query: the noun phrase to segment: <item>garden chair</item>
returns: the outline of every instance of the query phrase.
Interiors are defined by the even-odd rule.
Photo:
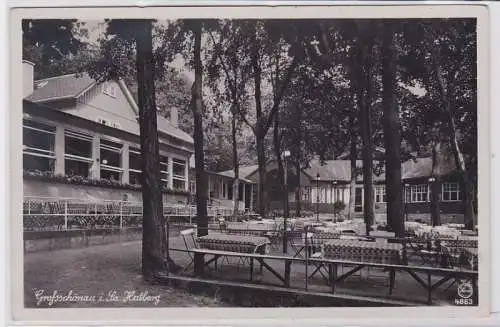
[[[190,261],[184,268],[182,271],[186,271],[190,266],[194,264],[194,256],[192,252],[189,251],[194,248],[199,248],[197,241],[195,237],[195,231],[192,227],[191,229],[182,230],[180,233],[183,239]]]

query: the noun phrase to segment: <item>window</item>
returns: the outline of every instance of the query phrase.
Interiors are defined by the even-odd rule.
[[[48,125],[25,119],[23,121],[23,168],[27,170],[34,170],[54,172],[55,154],[54,150],[55,140],[55,127]]]
[[[303,201],[307,201],[309,200],[310,188],[311,187],[304,187],[302,190],[302,199]]]
[[[65,133],[65,174],[68,176],[74,176],[91,177],[91,169],[93,161],[92,156],[92,136],[82,133],[66,130]]]
[[[113,83],[104,83],[103,86],[103,93],[107,95],[115,98],[116,96],[116,85]]]
[[[169,158],[165,156],[160,155],[160,169],[161,179],[161,183],[163,187],[167,188],[169,187],[168,182],[169,177],[168,168],[168,162]]]
[[[420,202],[427,202],[428,200],[428,185],[426,184],[422,184],[418,185],[412,185],[411,188],[411,202],[417,203]]]
[[[226,184],[224,181],[222,184],[222,198],[224,198],[225,200],[226,196]]]
[[[142,169],[141,154],[140,149],[136,148],[130,147],[129,152],[129,183],[133,185],[141,185],[141,175]]]
[[[120,181],[121,179],[122,168],[121,167],[121,158],[122,144],[118,143],[105,139],[100,139],[100,151],[101,173],[101,179],[105,179],[113,181]]]
[[[174,158],[173,161],[173,188],[176,189],[180,189],[184,190],[185,188],[185,180],[186,182],[185,174],[186,164],[184,160],[182,160]]]
[[[190,181],[190,193],[192,194],[196,194],[196,181]]]
[[[455,182],[451,183],[447,182],[442,184],[442,201],[459,201],[461,200],[459,184]]]
[[[339,188],[334,188],[334,201],[333,201],[334,203],[338,201],[342,201],[342,198],[341,191],[344,191]]]
[[[375,187],[375,203],[385,203],[387,202],[386,195],[386,190],[385,186],[381,185],[379,185]]]
[[[411,203],[411,190],[410,186],[405,186],[405,202],[407,203]]]

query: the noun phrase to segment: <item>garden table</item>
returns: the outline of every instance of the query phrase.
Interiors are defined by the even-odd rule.
[[[402,250],[402,245],[398,243],[391,243],[369,242],[358,240],[335,239],[324,242],[322,249],[323,258],[360,262],[370,262],[388,264],[399,264],[400,262]]]
[[[244,235],[264,236],[270,232],[275,232],[277,229],[277,225],[274,223],[229,223],[226,228],[229,233],[246,234]]]
[[[478,261],[478,247],[458,247],[453,245],[451,246],[447,243],[442,243],[442,249],[443,255],[448,259],[453,266],[458,266],[465,263],[471,266],[471,270],[477,269]]]
[[[217,260],[221,257],[227,257],[226,253],[257,254],[263,255],[269,253],[268,245],[270,244],[269,238],[247,235],[242,235],[228,234],[213,232],[205,236],[199,237],[197,241],[199,248],[213,251],[213,257],[206,262],[203,258],[204,266],[207,266],[214,261],[216,268],[217,266]],[[253,258],[250,258],[250,265],[251,275],[253,272]],[[239,257],[240,262],[246,263],[247,257],[243,256]],[[263,263],[261,261],[260,271],[262,272]],[[201,267],[197,268],[195,265],[195,270],[200,270]],[[198,275],[200,272],[195,271]]]
[[[210,234],[198,238],[198,243],[200,248],[205,248],[207,249],[224,251],[246,253],[256,253],[258,252],[263,254],[268,251],[267,246],[270,242],[268,238],[248,235],[242,235],[228,234],[213,232],[208,233]]]

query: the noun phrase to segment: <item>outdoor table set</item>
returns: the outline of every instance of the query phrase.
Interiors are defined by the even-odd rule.
[[[267,234],[268,232],[272,232],[277,230],[277,225],[274,223],[267,223],[244,222],[240,223],[228,223],[225,229],[230,233],[235,233],[248,235],[263,236]]]
[[[399,264],[402,251],[402,245],[398,243],[391,243],[369,242],[358,240],[342,240],[331,240],[324,243],[322,247],[322,254],[325,259],[333,259],[357,262],[367,262],[389,264]]]
[[[199,247],[212,250],[246,253],[259,253],[263,254],[268,253],[269,249],[266,247],[270,243],[268,238],[264,237],[251,236],[247,235],[239,235],[210,232],[209,234],[198,238]]]
[[[454,267],[465,265],[470,266],[471,270],[477,269],[478,263],[478,251],[477,247],[459,247],[449,246],[446,242],[442,246],[442,252],[445,257],[448,261],[447,263]]]
[[[472,248],[477,248],[478,246],[478,239],[477,237],[465,236],[461,236],[456,239],[449,239],[443,240],[443,244],[445,244],[450,247]]]

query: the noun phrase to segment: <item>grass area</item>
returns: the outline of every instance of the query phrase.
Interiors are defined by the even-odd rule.
[[[142,278],[141,271],[140,242],[129,242],[75,249],[30,253],[25,255],[24,264],[25,306],[29,308],[40,307],[218,307],[225,306],[218,299],[194,295],[182,290],[162,285],[152,285],[145,282]],[[56,297],[50,297],[55,292]],[[51,305],[50,299],[54,301]]]

